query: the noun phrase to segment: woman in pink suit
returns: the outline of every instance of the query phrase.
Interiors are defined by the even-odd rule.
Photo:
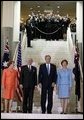
[[[9,61],[8,66],[8,68],[3,70],[2,79],[3,93],[3,97],[5,101],[5,111],[3,112],[11,112],[11,109],[12,101],[14,97],[15,91],[17,87],[17,72],[14,68],[14,61]]]

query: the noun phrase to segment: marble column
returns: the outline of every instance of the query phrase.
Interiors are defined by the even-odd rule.
[[[2,23],[1,30],[1,46],[2,46],[1,51],[2,55],[1,53],[2,57],[3,55],[5,43],[5,41],[8,37],[10,52],[10,57],[12,60],[16,46],[19,41],[19,37],[20,25],[20,1],[3,1],[1,5],[1,11],[2,9],[1,15],[1,19],[2,17],[1,22]]]
[[[76,29],[77,33],[77,38],[79,50],[80,57],[82,68],[82,73],[83,71],[83,1],[77,1],[76,4],[76,16],[77,20],[76,21],[76,27],[77,25]],[[81,78],[80,82],[80,86],[81,90],[80,89],[81,93],[80,104],[80,110],[78,111],[83,112],[83,81]]]

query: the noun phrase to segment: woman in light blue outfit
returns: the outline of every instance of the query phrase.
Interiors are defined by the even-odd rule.
[[[68,104],[68,100],[70,96],[72,84],[72,70],[68,68],[67,69],[68,61],[66,60],[62,60],[61,64],[62,66],[62,68],[58,69],[57,72],[58,77],[57,80],[57,89],[58,97],[61,101],[62,109],[62,113],[61,111],[62,115],[64,113],[66,113],[67,106]]]

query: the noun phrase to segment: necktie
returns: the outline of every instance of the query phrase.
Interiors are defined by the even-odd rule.
[[[50,74],[49,65],[48,63],[47,66],[48,76]]]
[[[29,70],[31,70],[31,66],[29,64]]]

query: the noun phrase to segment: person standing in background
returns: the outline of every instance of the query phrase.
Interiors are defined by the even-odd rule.
[[[27,39],[27,47],[31,47],[32,34],[32,30],[31,23],[29,19],[27,19],[26,22],[25,29],[26,27]]]

